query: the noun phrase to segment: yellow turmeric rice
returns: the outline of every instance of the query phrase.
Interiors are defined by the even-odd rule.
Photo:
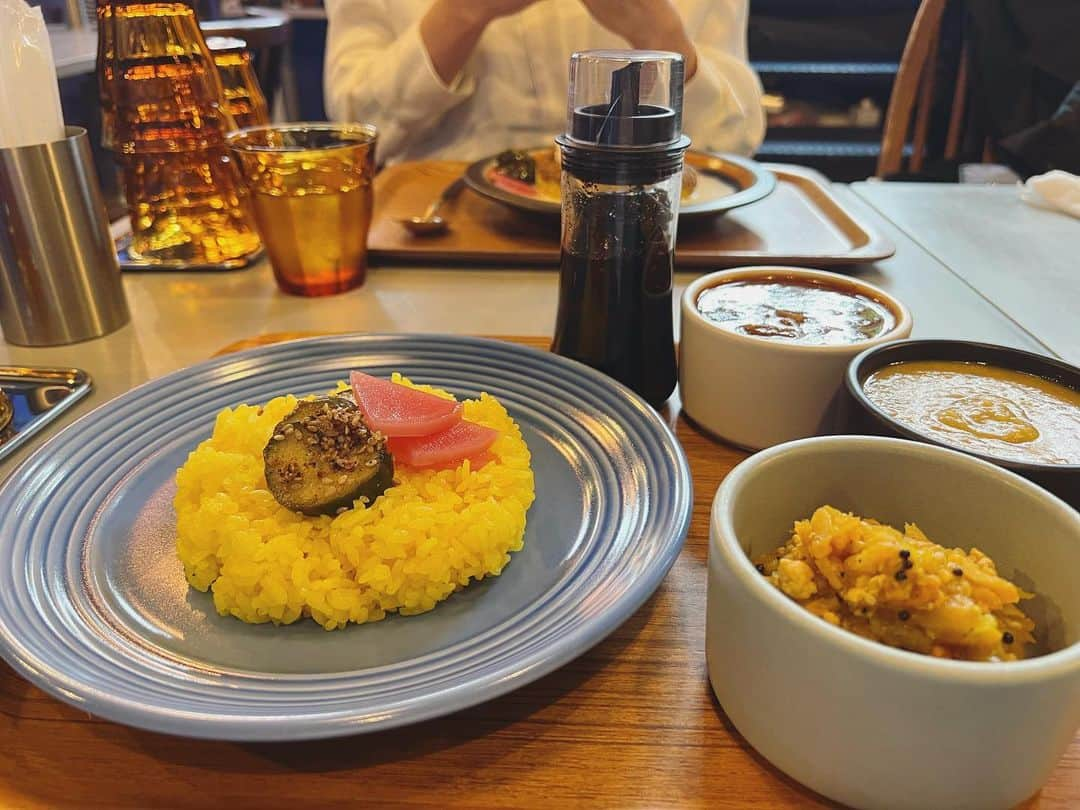
[[[997,574],[993,561],[977,549],[944,548],[928,539],[914,524],[906,524],[905,532],[825,506],[816,510],[810,519],[797,521],[789,542],[757,561],[758,570],[781,591],[820,618],[859,635],[894,647],[945,658],[981,661],[1010,661],[1025,657],[1025,646],[1033,642],[1034,623],[1017,607],[1020,600],[1031,596]]]
[[[277,424],[297,406],[297,398],[283,395],[261,406],[241,405],[218,414],[212,436],[194,451],[177,473],[177,551],[191,587],[212,593],[217,612],[249,622],[287,624],[308,616],[328,630],[354,623],[377,621],[394,611],[409,615],[425,612],[474,580],[500,574],[513,552],[522,548],[527,512],[535,496],[529,451],[518,427],[497,399],[483,393],[479,399],[464,401],[464,418],[500,431],[490,451],[496,459],[475,470],[467,460],[455,469],[413,469],[398,465],[394,484],[369,507],[352,508],[336,516],[305,516],[281,507],[267,488],[262,452]],[[452,399],[448,393],[424,386],[414,386]],[[397,374],[394,381],[413,385]]]

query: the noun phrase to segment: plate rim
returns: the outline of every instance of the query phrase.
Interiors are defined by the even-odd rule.
[[[734,154],[690,149],[687,153],[687,162],[730,164],[751,178],[751,182],[732,194],[717,198],[710,202],[680,207],[679,219],[702,219],[721,215],[729,211],[761,200],[773,193],[778,182],[773,172],[762,164],[749,158]],[[530,198],[514,194],[491,184],[485,176],[485,172],[497,156],[490,155],[470,163],[464,170],[463,177],[469,189],[487,199],[513,209],[539,215],[556,216],[560,214],[560,204],[551,201]],[[547,148],[541,146],[519,150],[526,152]]]
[[[578,362],[558,357],[630,401],[652,427],[666,452],[671,452],[676,469],[670,537],[663,538],[645,575],[629,582],[624,592],[596,616],[587,618],[557,638],[507,664],[469,675],[468,680],[437,692],[415,697],[409,695],[384,698],[380,716],[366,720],[375,707],[298,712],[296,718],[274,715],[214,716],[195,709],[183,709],[142,703],[95,684],[88,678],[69,675],[43,657],[27,653],[0,609],[0,655],[22,677],[59,700],[104,719],[147,730],[192,738],[237,741],[287,741],[338,737],[409,725],[453,713],[493,699],[549,674],[592,648],[633,616],[656,591],[679,556],[688,533],[693,509],[693,481],[685,452],[666,421],[627,387]],[[509,348],[548,361],[554,356],[537,348],[505,340],[438,333],[357,333],[311,337],[262,346],[205,360],[138,385],[86,413],[41,444],[0,486],[0,499],[18,497],[18,484],[61,438],[76,435],[85,423],[115,401],[218,367],[274,355],[286,348],[303,351],[323,345],[351,344],[352,353],[362,353],[364,345],[392,343],[407,347],[412,340],[440,340],[456,344]]]

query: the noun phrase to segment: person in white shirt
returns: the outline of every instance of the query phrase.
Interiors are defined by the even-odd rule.
[[[697,149],[752,154],[761,143],[765,126],[761,103],[761,84],[746,59],[747,0],[326,0],[329,23],[325,78],[327,107],[333,120],[373,123],[379,128],[379,162],[426,158],[477,159],[506,149],[542,146],[565,128],[568,59],[572,52],[595,48],[632,48],[677,51],[685,56],[687,82],[684,99],[684,129]]]

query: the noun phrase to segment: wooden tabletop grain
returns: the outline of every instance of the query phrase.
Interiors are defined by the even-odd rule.
[[[684,419],[674,401],[664,412],[687,453],[694,477],[694,513],[684,551],[653,597],[607,640],[556,672],[499,699],[446,717],[399,730],[336,740],[290,744],[240,744],[194,741],[144,732],[97,719],[47,696],[0,663],[0,808],[294,808],[347,806],[520,808],[529,807],[698,807],[727,808],[822,807],[830,804],[790,780],[754,752],[731,725],[711,693],[705,670],[704,643],[708,510],[720,479],[746,454],[705,437]],[[1042,791],[1023,806],[1043,810],[1080,806],[1080,737],[1070,747]],[[233,349],[299,336],[278,334],[239,344]],[[542,347],[547,341],[521,340]]]

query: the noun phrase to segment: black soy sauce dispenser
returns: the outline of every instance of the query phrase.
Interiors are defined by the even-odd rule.
[[[571,57],[567,132],[555,138],[561,150],[562,180],[562,227],[559,302],[553,352],[584,362],[625,384],[657,407],[673,393],[677,377],[673,330],[672,297],[674,250],[684,153],[690,142],[681,129],[684,65],[681,55],[665,52],[607,50],[576,53]]]

